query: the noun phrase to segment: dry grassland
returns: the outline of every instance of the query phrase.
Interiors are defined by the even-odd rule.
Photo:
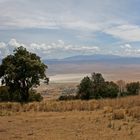
[[[0,103],[0,140],[17,140],[21,139],[26,140],[83,140],[139,140],[140,138],[140,96],[134,96],[132,97],[128,97],[117,99],[96,100],[86,101],[76,100],[78,101],[58,101],[52,100],[46,101],[39,103],[33,103],[22,105],[15,103]]]

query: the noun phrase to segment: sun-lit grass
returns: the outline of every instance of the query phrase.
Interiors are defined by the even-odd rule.
[[[20,112],[34,111],[45,112],[49,112],[53,111],[56,112],[73,111],[92,111],[100,109],[105,109],[103,110],[107,111],[115,109],[125,109],[132,110],[133,113],[135,111],[138,106],[139,109],[140,105],[140,95],[138,96],[131,96],[122,98],[112,99],[93,100],[86,101],[80,100],[69,101],[65,101],[49,100],[43,101],[39,103],[35,102],[26,104],[14,103],[9,102],[7,103],[0,103],[0,110],[3,111]],[[125,111],[129,114],[132,114],[128,111]]]
[[[78,139],[76,140],[86,139],[90,140],[95,139],[103,140],[114,139],[115,136],[117,140],[125,140],[123,139],[132,140],[130,139],[138,140],[140,135],[139,134],[140,127],[139,123],[140,119],[140,95],[138,96],[131,96],[122,98],[114,99],[93,100],[87,101],[77,100],[69,101],[46,100],[39,103],[35,102],[26,104],[12,103],[0,103],[0,138],[4,138],[4,140],[15,139],[36,139],[34,140],[43,139],[61,140],[65,140]]]

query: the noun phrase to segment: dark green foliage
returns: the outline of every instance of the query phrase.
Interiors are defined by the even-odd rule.
[[[0,100],[1,102],[8,101],[15,101],[20,102],[21,100],[21,96],[19,92],[17,91],[11,92],[9,87],[7,86],[0,86]]]
[[[119,88],[117,84],[113,82],[105,82],[104,85],[103,89],[102,87],[101,97],[105,98],[109,98],[107,97],[112,98],[116,98],[118,96]]]
[[[120,93],[120,97],[124,97],[129,96],[129,93],[126,91]]]
[[[94,83],[95,85],[99,85],[105,82],[105,81],[101,73],[93,73],[91,79]]]
[[[78,97],[74,95],[61,95],[59,98],[59,100],[73,100],[78,99]]]
[[[78,87],[78,92],[77,94],[80,99],[86,99],[84,100],[93,99],[110,98],[115,98],[119,96],[122,97],[130,95],[138,95],[140,92],[140,83],[138,82],[127,83],[125,87],[125,82],[121,80],[120,79],[119,84],[112,82],[105,81],[102,75],[103,74],[97,73],[93,73],[91,77],[92,78],[86,77],[83,79]]]
[[[44,83],[48,85],[49,85],[49,82],[50,80],[47,76],[44,80]]]
[[[8,87],[4,86],[1,86],[0,89],[0,102],[3,101],[9,101],[10,100],[10,96],[8,90],[9,90]]]
[[[80,99],[84,99],[89,100],[87,99],[95,98],[91,96],[95,95],[93,94],[94,90],[93,87],[93,83],[89,77],[87,76],[88,77],[84,77],[81,82],[79,86],[78,87],[78,96]]]
[[[39,102],[43,100],[43,98],[40,93],[36,93],[36,91],[34,90],[30,90],[29,93],[29,100],[30,102],[34,101],[38,101]]]
[[[126,86],[126,88],[129,96],[130,95],[138,95],[140,91],[140,83],[138,82],[131,82],[133,83],[128,83]]]
[[[93,73],[91,78],[87,77],[86,77],[83,79],[78,87],[78,94],[77,94],[80,99],[86,99],[86,100],[90,99],[94,99],[109,98],[113,98],[117,97],[119,91],[119,87],[113,82],[106,82],[103,77],[100,73]]]
[[[1,86],[0,89],[0,102],[4,102],[11,101],[16,102],[14,101],[19,102],[21,102],[22,98],[21,99],[21,94],[17,91],[13,92],[12,95],[12,100],[11,98],[11,94],[10,96],[11,92],[9,92],[9,88],[5,86]],[[36,91],[34,90],[30,90],[29,93],[29,97],[28,101],[32,102],[33,101],[42,101],[43,98],[40,93],[36,93]]]
[[[41,79],[46,78],[45,71],[47,67],[46,65],[41,62],[40,57],[33,53],[28,52],[25,48],[21,47],[15,49],[13,55],[9,55],[5,58],[2,60],[2,64],[0,66],[0,77],[2,80],[2,84],[7,86],[9,87],[10,101],[16,100],[14,99],[17,98],[22,102],[28,102],[29,100],[29,90],[34,86],[35,86],[39,85],[40,81],[38,80]],[[17,93],[19,94],[16,94]]]
[[[105,87],[105,81],[102,75],[103,74],[97,73],[93,73],[91,78],[93,85],[94,94],[91,96],[96,99],[103,98],[102,94],[104,93]]]

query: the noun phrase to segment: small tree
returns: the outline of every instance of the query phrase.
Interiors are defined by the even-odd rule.
[[[2,78],[2,84],[4,84],[9,87],[10,96],[10,100],[13,100],[13,95],[15,92],[19,92],[21,97],[21,102],[27,102],[29,98],[29,90],[34,86],[36,86],[40,84],[40,81],[38,80],[46,78],[45,71],[47,67],[44,63],[41,62],[40,57],[33,53],[28,52],[25,48],[21,46],[21,47],[15,49],[13,55],[9,55],[5,58],[2,60],[2,64],[0,66],[0,78]]]
[[[133,83],[128,83],[126,86],[127,91],[129,95],[138,95],[140,90],[140,83],[138,82],[131,82]]]
[[[81,82],[79,86],[78,87],[78,97],[81,99],[87,99],[85,100],[91,99],[94,94],[93,91],[94,93],[93,87],[93,83],[89,77],[87,76],[88,77],[84,77]]]
[[[119,91],[119,87],[113,82],[111,82],[105,81],[102,75],[103,74],[97,73],[93,73],[91,77],[92,78],[86,77],[81,81],[81,82],[78,88],[79,89],[78,94],[79,98],[84,99],[92,99],[109,98],[113,98],[117,97]]]
[[[91,78],[95,85],[99,85],[105,82],[105,81],[101,73],[93,73]]]
[[[93,73],[91,77],[92,82],[93,82],[94,96],[92,96],[96,99],[102,98],[102,94],[104,90],[105,86],[105,81],[101,73]]]
[[[106,98],[116,98],[117,97],[119,92],[119,88],[117,84],[111,81],[112,82],[107,82],[109,81],[105,82],[103,90],[101,94],[101,97]]]

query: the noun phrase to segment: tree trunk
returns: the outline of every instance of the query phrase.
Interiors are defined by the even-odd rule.
[[[27,84],[26,85],[26,81],[24,81],[23,80],[21,89],[22,97],[22,101],[24,102],[28,102],[29,100],[29,88]]]

